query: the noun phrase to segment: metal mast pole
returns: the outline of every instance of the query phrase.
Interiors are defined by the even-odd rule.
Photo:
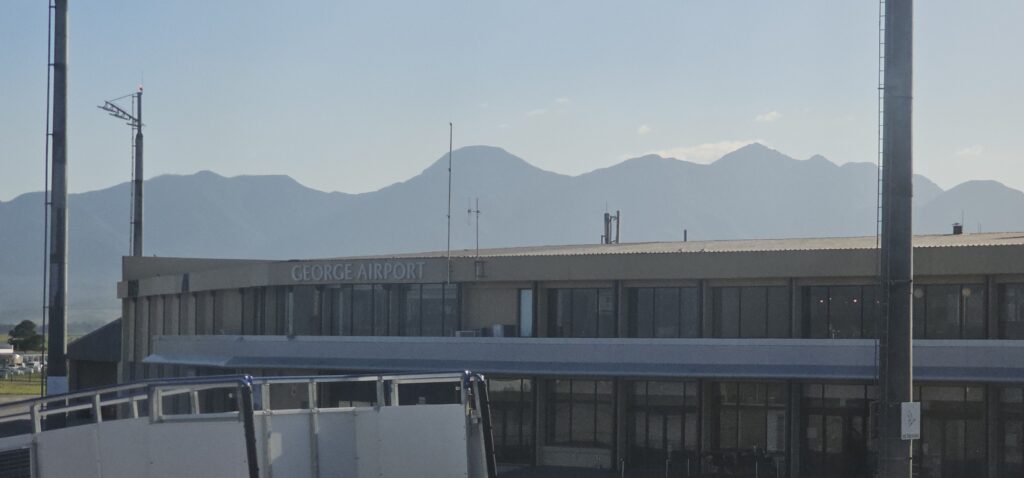
[[[54,13],[53,108],[51,199],[51,232],[49,256],[50,271],[48,296],[49,308],[48,352],[47,359],[47,394],[67,393],[68,389],[66,354],[66,324],[67,308],[66,299],[67,277],[67,175],[68,155],[67,132],[67,22],[68,0],[56,0]]]
[[[880,411],[879,478],[911,477],[911,441],[901,439],[901,403],[912,401],[912,258],[912,94],[913,0],[887,0],[885,16],[885,67],[883,145],[883,221],[881,231],[881,272],[886,308],[886,326],[880,337],[879,357],[882,407]]]
[[[142,87],[140,86],[136,95],[135,140],[135,157],[133,187],[133,222],[132,255],[139,258],[143,255],[143,135],[142,130],[143,126],[142,119]]]
[[[452,161],[453,139],[453,123],[450,121],[450,139],[448,161],[448,191],[447,214],[447,266],[446,283],[450,283],[451,273],[451,208],[452,174]]]

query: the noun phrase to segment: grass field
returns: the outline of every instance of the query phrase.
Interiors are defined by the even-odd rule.
[[[30,375],[29,374],[16,376],[4,379],[0,379],[0,395],[39,395],[42,373],[35,373]]]

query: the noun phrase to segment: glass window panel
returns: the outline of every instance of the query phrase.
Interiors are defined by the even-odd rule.
[[[718,441],[719,449],[727,450],[737,448],[737,431],[738,421],[736,408],[728,407],[720,410],[719,419],[719,432]]]
[[[291,307],[293,322],[292,331],[293,335],[310,335],[319,334],[319,301],[318,292],[314,286],[294,286],[290,297],[292,301]]]
[[[762,407],[752,406],[742,406],[739,410],[739,430],[738,447],[742,449],[765,449],[766,445],[765,411]]]
[[[339,321],[339,326],[338,335],[353,335],[353,286],[343,286],[339,291],[338,313]]]
[[[611,402],[597,402],[595,430],[595,444],[601,446],[608,447],[613,444],[614,426],[614,407]]]
[[[925,316],[926,320],[925,331],[926,338],[933,339],[956,339],[961,337],[959,314],[960,306],[960,285],[930,285],[926,287],[925,297],[926,307]]]
[[[699,431],[699,417],[697,413],[686,413],[684,428],[686,450],[695,451],[698,449]]]
[[[384,336],[388,335],[388,324],[389,307],[388,298],[389,294],[387,289],[382,285],[376,283],[373,287],[373,335],[378,336]]]
[[[384,290],[386,293],[386,335],[393,336],[398,336],[403,335],[402,330],[404,323],[404,307],[405,303],[403,286],[395,284],[384,285]]]
[[[961,292],[962,300],[964,304],[963,309],[963,326],[964,328],[963,339],[981,339],[986,338],[986,313],[985,309],[986,301],[984,284],[967,284],[962,287]]]
[[[444,309],[443,336],[453,336],[460,325],[459,300],[459,290],[457,284],[444,284]]]
[[[926,311],[926,289],[920,286],[914,288],[912,304],[913,336],[914,339],[921,339],[925,338],[925,332],[927,320]],[[884,334],[884,331],[879,332]]]
[[[443,292],[441,284],[423,284],[421,292],[422,307],[421,310],[421,324],[422,336],[441,336],[444,331],[442,323],[443,319]]]
[[[654,312],[655,324],[654,337],[680,337],[680,298],[679,289],[675,288],[656,288],[654,294],[654,300],[655,308]]]
[[[602,288],[597,290],[598,298],[597,329],[597,337],[610,338],[618,337],[616,318],[616,302],[614,292],[611,288]]]
[[[680,288],[681,306],[681,337],[694,338],[700,337],[701,333],[701,316],[700,289],[696,287]]]
[[[999,311],[1000,315],[999,319],[1000,323],[1000,337],[1006,339],[1020,339],[1024,338],[1024,284],[1005,284],[1000,286],[1000,304]]]
[[[767,333],[766,327],[767,311],[767,292],[765,288],[761,287],[741,287],[740,304],[740,336],[746,338],[761,338],[766,337]]]
[[[572,289],[572,337],[597,337],[597,319],[598,298],[596,289]]]
[[[806,337],[811,338],[830,338],[829,310],[829,287],[809,287],[804,290],[806,290],[806,308],[804,312],[805,319]]]
[[[368,336],[373,335],[374,314],[373,291],[372,286],[366,285],[355,285],[352,290],[352,335],[357,336]]]
[[[829,311],[831,331],[830,336],[837,339],[846,339],[859,338],[861,334],[861,315],[862,311],[861,296],[861,286],[849,286],[847,287],[830,287],[830,296]]]
[[[714,290],[714,331],[716,337],[729,338],[739,337],[740,299],[739,288],[731,287],[726,288],[718,288]]]
[[[421,285],[417,284],[403,286],[404,296],[404,305],[403,324],[402,331],[404,336],[418,336],[422,335],[421,318],[421,292],[420,294]]]
[[[881,294],[878,286],[863,286],[863,296],[864,310],[863,314],[864,320],[862,333],[864,338],[878,338],[877,326],[882,323],[885,312],[881,299]]]
[[[766,336],[773,338],[787,338],[791,336],[790,329],[791,316],[790,299],[790,292],[788,287],[769,287],[767,290],[767,325]]]
[[[1024,443],[1021,442],[1024,437],[1024,421],[1018,419],[1005,421],[1003,425],[1003,436],[1002,465],[1004,476],[1019,476],[1024,469]]]
[[[630,304],[630,333],[632,337],[649,338],[654,336],[654,288],[637,288],[629,290]]]
[[[518,291],[519,295],[518,308],[519,315],[518,320],[520,337],[533,337],[534,313],[533,289],[521,289]]]
[[[551,313],[549,317],[551,325],[550,335],[553,337],[572,337],[572,323],[571,319],[572,309],[572,298],[571,289],[557,289],[550,292],[550,304]]]

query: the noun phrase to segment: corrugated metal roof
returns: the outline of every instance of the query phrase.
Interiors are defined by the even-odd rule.
[[[876,248],[876,236],[858,237],[810,238],[767,239],[630,243],[604,245],[598,244],[561,245],[481,249],[480,257],[488,258],[509,257],[581,256],[590,255],[698,253],[717,253],[787,251],[868,250]],[[914,248],[1005,246],[1024,246],[1024,232],[1000,232],[994,233],[931,235],[914,236]],[[353,257],[343,257],[338,259],[430,258],[446,258],[446,251]],[[475,250],[452,250],[452,257],[475,257]]]

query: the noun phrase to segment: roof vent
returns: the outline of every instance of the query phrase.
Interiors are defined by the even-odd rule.
[[[961,223],[955,223],[952,225],[953,229],[952,235],[961,235],[963,232],[963,227]]]

